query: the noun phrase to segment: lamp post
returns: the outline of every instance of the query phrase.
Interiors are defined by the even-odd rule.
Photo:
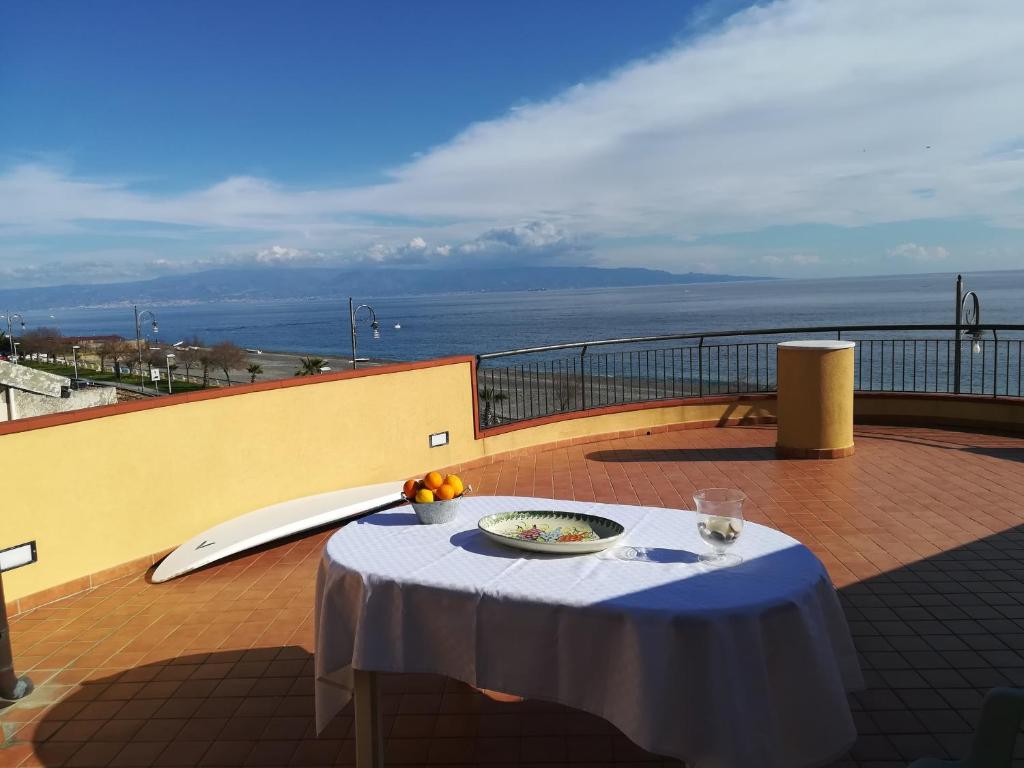
[[[375,340],[379,340],[381,337],[380,327],[375,314],[373,307],[367,304],[361,304],[353,309],[353,299],[349,296],[349,313],[352,349],[352,368],[357,369],[357,315],[360,309],[364,309],[368,310],[370,314],[370,326]]]
[[[80,345],[72,345],[73,358],[74,372],[75,379],[77,384],[79,378],[78,366],[77,357],[77,352],[80,348]]]
[[[967,333],[973,339],[972,354],[979,354],[982,350],[981,346],[982,332],[980,328],[980,301],[976,291],[963,292],[964,283],[962,275],[958,275],[956,280],[955,329],[954,368],[954,392],[959,394],[961,390],[961,371],[962,363],[961,340],[963,331],[961,325],[970,327]]]
[[[168,384],[168,395],[173,394],[172,380],[171,373],[171,362],[176,356],[172,353],[165,355],[166,359],[167,376]]]
[[[11,348],[11,354],[15,362],[17,361],[17,355],[16,346],[12,329],[12,322],[14,318],[17,318],[23,332],[25,328],[25,323],[23,317],[18,313],[13,313],[6,316],[8,338]]]
[[[150,310],[145,310],[140,313],[136,304],[134,308],[136,338],[138,353],[140,381],[142,390],[145,390],[145,378],[143,375],[143,356],[141,326],[142,320],[148,316],[154,336],[158,333],[159,329],[155,314]]]
[[[15,673],[10,636],[10,632],[7,615],[3,587],[2,571],[0,574],[0,700],[13,701],[23,698],[33,690],[33,684],[29,678],[25,676],[20,677]]]

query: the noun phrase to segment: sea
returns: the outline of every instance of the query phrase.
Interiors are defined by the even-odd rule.
[[[684,333],[818,325],[954,323],[956,273],[922,275],[801,280],[795,279],[617,288],[464,293],[406,297],[355,296],[357,302],[372,305],[381,327],[380,339],[373,340],[366,309],[359,313],[359,354],[381,360],[419,360],[451,355],[476,354],[588,340]],[[170,343],[195,335],[208,344],[227,339],[245,348],[348,356],[350,349],[347,296],[325,299],[141,305],[157,315],[160,341]],[[64,335],[118,334],[135,338],[132,306],[62,308],[23,312],[28,326],[56,325]],[[978,292],[984,323],[1024,323],[1024,270],[965,274],[966,288]]]

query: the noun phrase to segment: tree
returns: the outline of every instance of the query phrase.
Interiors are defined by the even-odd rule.
[[[229,387],[231,384],[230,371],[244,369],[248,360],[245,351],[232,342],[228,341],[223,341],[214,345],[209,351],[209,365],[221,369],[224,373]]]
[[[115,347],[118,342],[113,339],[106,339],[97,344],[94,351],[98,359],[99,365],[99,369],[102,373],[105,369],[106,360],[114,358]]]
[[[325,359],[314,357],[300,358],[300,368],[295,372],[294,376],[303,376],[318,375],[322,373],[322,369],[326,364]]]
[[[144,356],[144,360],[150,367],[162,368],[167,364],[166,355],[169,353],[167,348],[152,348],[146,350]]]
[[[489,426],[497,419],[494,410],[494,406],[498,403],[506,401],[509,397],[504,393],[500,392],[490,387],[484,387],[479,390],[479,396],[484,405],[483,411],[481,415],[481,426],[485,427]]]
[[[191,368],[201,365],[201,359],[204,353],[204,343],[198,336],[187,337],[176,350],[176,359],[185,369],[186,382],[188,380]]]
[[[57,328],[41,327],[24,332],[20,339],[21,353],[25,356],[35,354],[44,356],[52,363],[63,348],[63,337]]]
[[[261,366],[257,363],[253,363],[248,366],[246,370],[250,375],[250,383],[255,383],[257,376],[262,375],[264,372]]]
[[[202,372],[202,386],[205,388],[209,386],[209,375],[211,367],[215,364],[211,348],[203,348],[198,351],[198,359]]]
[[[136,345],[130,342],[122,340],[118,340],[110,343],[109,351],[112,361],[116,379],[120,380],[121,376],[121,364],[123,363],[129,368],[129,373],[133,370],[134,366],[137,361],[137,349]]]

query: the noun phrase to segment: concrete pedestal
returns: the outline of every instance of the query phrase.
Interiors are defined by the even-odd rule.
[[[777,356],[777,454],[784,458],[829,459],[848,456],[854,453],[853,421],[854,342],[816,340],[778,343]]]

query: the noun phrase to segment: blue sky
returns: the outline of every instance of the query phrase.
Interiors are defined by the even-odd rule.
[[[1024,54],[1024,12],[1018,2],[929,0],[841,2],[782,0],[748,8],[737,2],[563,0],[559,2],[95,2],[23,2],[6,6],[0,41],[0,275],[21,285],[129,279],[232,265],[388,264],[416,266],[567,263],[800,276],[1023,267],[1024,140],[1023,75],[1007,64]]]

